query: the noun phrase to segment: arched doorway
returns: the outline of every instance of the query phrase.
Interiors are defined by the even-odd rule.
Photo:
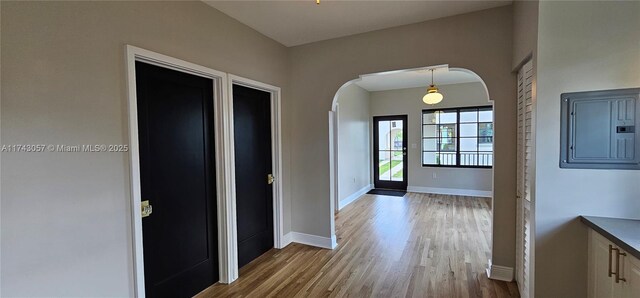
[[[450,67],[446,65],[431,66],[409,69],[376,73],[361,75],[357,78],[343,84],[335,94],[332,104],[332,108],[329,114],[330,176],[330,189],[331,207],[334,212],[339,211],[340,204],[339,200],[340,196],[339,170],[340,166],[339,134],[340,126],[338,121],[340,110],[339,100],[341,92],[347,89],[354,84],[359,84],[371,78],[386,78],[397,75],[401,78],[406,78],[411,79],[412,74],[417,74],[421,76],[422,84],[429,83],[430,76],[428,74],[431,69],[436,69],[442,72],[457,73],[468,80],[472,79],[480,85],[481,96],[487,105],[492,104],[486,84],[479,75],[469,69]],[[332,239],[336,239],[335,234],[335,219],[331,218],[331,223]],[[493,164],[493,155],[491,155],[491,164]],[[425,103],[423,109],[429,108]],[[417,125],[414,121],[409,125]],[[419,97],[415,99],[419,102]],[[493,185],[491,185],[491,190],[493,189]],[[492,170],[491,175],[494,175]],[[424,85],[419,87],[425,87]]]

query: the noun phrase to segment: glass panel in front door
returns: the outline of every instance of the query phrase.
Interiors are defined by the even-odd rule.
[[[403,172],[404,166],[403,162],[404,158],[404,150],[403,145],[404,141],[403,130],[403,120],[393,120],[389,121],[378,121],[378,134],[379,145],[378,143],[379,168],[378,179],[382,181],[404,181]]]

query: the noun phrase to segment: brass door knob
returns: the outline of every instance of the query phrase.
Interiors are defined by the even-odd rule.
[[[148,200],[146,200],[141,202],[141,214],[142,218],[144,218],[150,216],[152,213],[152,206]]]
[[[269,184],[273,184],[274,180],[274,176],[272,174],[268,174],[267,177],[267,183]]]

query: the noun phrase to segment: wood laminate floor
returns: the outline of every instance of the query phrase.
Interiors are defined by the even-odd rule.
[[[273,249],[239,270],[240,278],[231,285],[216,284],[200,293],[197,297],[407,297],[519,297],[516,284],[487,279],[485,269],[490,255],[491,223],[491,208],[489,199],[483,198],[409,193],[404,198],[374,195],[365,195],[357,201],[347,206],[336,215],[336,231],[339,245],[334,251],[293,243],[281,250]]]

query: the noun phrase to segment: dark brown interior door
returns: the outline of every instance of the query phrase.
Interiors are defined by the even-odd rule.
[[[244,266],[273,247],[273,200],[272,185],[268,180],[268,175],[272,174],[271,112],[270,105],[270,93],[255,89],[238,85],[233,85],[233,96],[235,152],[236,202],[237,214],[238,262],[239,267]]]
[[[373,117],[374,127],[374,149],[373,156],[374,182],[375,188],[406,190],[407,186],[408,163],[407,162],[407,115],[399,115],[397,116],[383,116]]]
[[[216,208],[213,100],[213,80],[140,62],[136,62],[136,76],[142,201],[148,200],[152,207],[152,213],[143,219],[143,240],[145,288],[147,297],[190,297],[218,281],[217,227]]]

